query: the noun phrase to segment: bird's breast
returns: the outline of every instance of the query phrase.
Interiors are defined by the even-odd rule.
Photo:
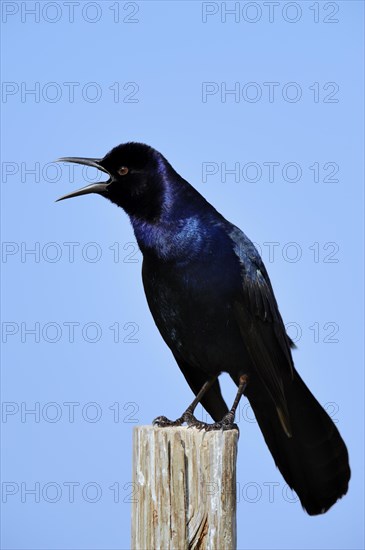
[[[233,306],[239,285],[239,267],[222,264],[215,255],[203,256],[187,263],[173,262],[167,263],[145,258],[143,264],[143,282],[148,303],[155,322],[166,342],[173,352],[182,355],[187,360],[196,362],[203,368],[208,365],[212,368],[222,369],[223,356],[229,354],[236,345],[241,345],[239,333],[234,319]]]

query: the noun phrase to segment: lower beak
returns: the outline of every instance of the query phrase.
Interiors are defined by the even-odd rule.
[[[108,182],[103,182],[89,185],[73,192],[69,194],[63,196],[56,200],[56,202],[66,199],[86,194],[93,193],[105,195],[108,187],[111,182],[111,178]],[[86,158],[72,157],[66,157],[55,160],[55,162],[69,162],[94,167],[102,171],[110,176],[109,172],[101,165],[101,159]]]

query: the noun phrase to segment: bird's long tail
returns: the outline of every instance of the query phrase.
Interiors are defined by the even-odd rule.
[[[292,430],[292,438],[286,435],[281,424],[274,403],[263,387],[258,391],[256,384],[249,384],[246,393],[266,442],[270,450],[276,464],[288,485],[296,492],[304,509],[311,515],[317,515],[325,512],[341,497],[346,494],[350,477],[350,472],[347,448],[334,423],[306,386],[296,371],[294,379],[286,384],[285,391]]]

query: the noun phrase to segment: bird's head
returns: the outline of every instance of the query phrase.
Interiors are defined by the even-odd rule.
[[[158,219],[163,207],[166,175],[173,170],[165,158],[153,148],[143,143],[131,143],[122,144],[114,148],[101,159],[93,158],[67,157],[58,159],[58,162],[70,162],[94,167],[104,172],[108,177],[107,181],[89,185],[59,198],[58,201],[86,194],[95,193],[103,196],[124,209],[129,215],[148,220]]]

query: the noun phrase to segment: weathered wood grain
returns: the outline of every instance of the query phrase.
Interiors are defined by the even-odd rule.
[[[132,508],[132,550],[234,550],[236,546],[236,462],[238,433],[234,430],[205,432],[192,428],[181,427],[175,428],[158,428],[151,426],[139,426],[134,429],[133,440],[133,484],[134,490]]]

